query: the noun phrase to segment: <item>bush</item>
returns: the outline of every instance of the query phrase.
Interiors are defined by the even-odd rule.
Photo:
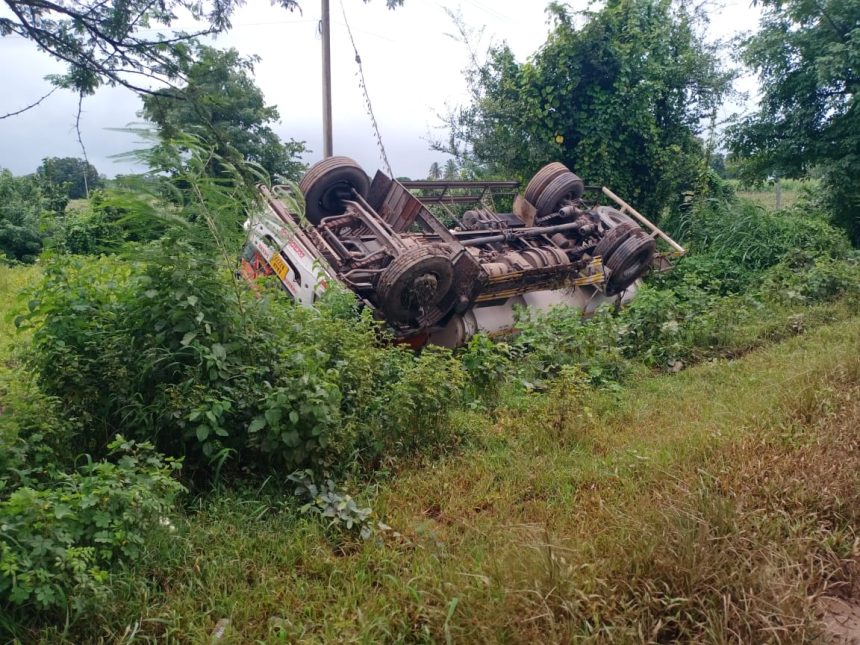
[[[484,403],[493,411],[498,404],[503,386],[509,379],[513,368],[512,361],[512,347],[506,342],[495,342],[483,333],[479,333],[472,337],[460,356],[467,378],[467,392],[471,403],[476,404]]]
[[[150,440],[165,454],[185,457],[191,471],[222,471],[225,462],[248,469],[348,468],[349,456],[361,448],[371,461],[383,454],[403,454],[445,439],[447,412],[461,403],[462,370],[449,351],[427,350],[420,356],[379,342],[379,326],[367,315],[356,315],[354,297],[333,294],[313,310],[296,306],[278,291],[265,291],[258,299],[231,275],[180,240],[165,240],[154,245],[142,261],[65,259],[48,268],[42,285],[35,289],[25,324],[34,325],[32,364],[46,393],[58,399],[66,413],[80,421],[79,445],[97,457],[102,456],[111,437],[119,431],[137,440]]]
[[[130,243],[156,240],[165,234],[166,230],[151,199],[144,194],[131,191],[107,190],[94,190],[85,209],[76,210],[65,216],[53,237],[52,246],[62,253],[88,255],[110,254],[120,251]]]
[[[777,213],[770,213],[751,203],[742,200],[732,201],[712,200],[697,203],[692,207],[674,214],[667,219],[665,226],[674,236],[685,241],[692,255],[704,253],[718,258],[723,265],[739,267],[755,272],[776,265],[790,253],[800,249],[814,256],[845,257],[850,251],[850,245],[843,232],[829,224],[824,217],[802,210]]]
[[[512,342],[515,351],[527,357],[524,366],[525,376],[541,379],[554,377],[564,366],[576,366],[583,372],[592,385],[614,384],[620,382],[628,372],[629,367],[623,357],[618,340],[619,331],[618,320],[613,314],[611,308],[600,309],[590,318],[584,318],[581,312],[566,306],[556,306],[547,311],[521,310],[518,315],[517,328],[520,332]]]
[[[45,218],[62,214],[68,201],[65,197],[58,195],[56,190],[35,177],[14,177],[9,170],[0,170],[0,259],[9,262],[34,263],[43,246],[43,226]]]
[[[108,447],[116,461],[89,461],[71,473],[56,473],[41,487],[22,486],[0,498],[0,606],[32,605],[38,609],[82,609],[88,602],[108,592],[108,570],[122,560],[134,560],[140,553],[149,532],[157,530],[182,488],[173,477],[180,463],[161,457],[153,452],[151,443],[140,444],[117,437]]]
[[[828,257],[811,257],[806,254],[798,253],[790,256],[783,262],[769,270],[764,276],[763,287],[777,301],[812,304],[830,301],[841,297],[858,298],[860,294],[860,256],[838,261]]]

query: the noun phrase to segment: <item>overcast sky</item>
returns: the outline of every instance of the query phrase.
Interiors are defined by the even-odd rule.
[[[463,69],[467,66],[468,50],[448,35],[455,29],[444,8],[461,13],[467,25],[484,29],[482,50],[491,42],[507,41],[521,61],[541,46],[549,30],[543,0],[411,0],[395,11],[388,10],[383,0],[342,0],[361,57],[372,104],[393,171],[398,176],[424,177],[432,161],[444,161],[444,156],[429,150],[429,139],[444,137],[439,115],[467,102]],[[304,140],[312,151],[305,157],[308,162],[318,161],[322,154],[319,5],[316,0],[301,0],[303,14],[272,7],[264,0],[251,0],[235,14],[232,30],[215,41],[217,47],[234,47],[244,54],[262,57],[256,68],[256,80],[269,103],[278,106],[282,121],[275,128],[282,137]],[[19,116],[0,121],[0,166],[22,175],[33,171],[46,156],[82,156],[74,128],[78,96],[60,89],[38,107]],[[334,153],[354,157],[371,176],[381,163],[357,77],[357,67],[338,0],[331,0]],[[111,157],[138,147],[133,136],[111,130],[136,122],[141,100],[131,92],[121,88],[104,88],[85,100],[81,128],[88,156],[101,173],[110,176],[133,169]],[[0,39],[0,114],[21,108],[51,90],[44,76],[63,71],[63,66],[36,50],[30,42],[14,36]],[[759,12],[746,0],[726,0],[712,9],[709,38],[725,38],[756,27]],[[754,92],[755,84],[749,77],[738,84],[741,90]],[[585,0],[575,0],[570,4],[579,9],[587,7]]]

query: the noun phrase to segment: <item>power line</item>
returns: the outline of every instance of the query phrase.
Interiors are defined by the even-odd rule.
[[[358,66],[359,85],[364,95],[368,112],[381,155],[384,164],[390,177],[394,177],[382,140],[378,125],[374,115],[364,76],[362,62],[353,37],[347,18],[343,2],[343,0],[340,0],[340,4],[348,34],[355,54],[355,60]]]

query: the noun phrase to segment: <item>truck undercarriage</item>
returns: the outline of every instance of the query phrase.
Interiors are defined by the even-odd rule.
[[[287,186],[261,187],[266,209],[250,219],[248,244],[242,263],[246,277],[274,273],[291,296],[304,305],[310,305],[334,282],[342,283],[391,328],[395,337],[419,346],[427,342],[452,347],[464,344],[475,332],[500,333],[513,329],[517,305],[543,310],[557,304],[572,305],[587,315],[604,302],[627,302],[635,293],[637,281],[653,266],[666,268],[669,254],[657,253],[655,238],[661,236],[677,255],[685,251],[607,188],[587,190],[582,180],[557,161],[542,168],[513,201],[511,212],[497,212],[489,207],[494,190],[514,189],[516,182],[400,182],[378,171],[371,182],[359,165],[347,157],[331,157],[312,166],[298,185],[306,203],[304,215],[298,213],[301,200]],[[587,198],[586,192],[612,196],[620,210]],[[447,226],[431,209],[444,208],[454,226]],[[450,208],[475,202],[458,217]]]

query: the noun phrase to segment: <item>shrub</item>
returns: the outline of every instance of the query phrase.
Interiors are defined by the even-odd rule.
[[[843,232],[827,223],[824,217],[805,211],[770,213],[751,203],[742,200],[734,201],[711,200],[699,202],[691,208],[675,213],[666,220],[665,226],[673,235],[685,241],[693,254],[704,253],[720,258],[721,262],[758,272],[778,263],[788,254],[800,249],[815,256],[844,257],[850,251],[850,245]]]
[[[512,369],[512,347],[506,342],[495,342],[483,333],[479,333],[472,337],[460,356],[467,378],[467,391],[470,401],[477,404],[484,403],[492,410],[498,405],[503,386],[509,380]]]
[[[368,394],[363,409],[355,409],[351,422],[356,429],[360,453],[374,463],[450,445],[454,438],[450,414],[461,406],[466,378],[462,365],[449,350],[432,346],[428,346],[418,354],[408,348],[390,347],[381,354],[382,361],[377,365],[376,386],[373,392]]]
[[[153,452],[151,443],[140,444],[117,437],[109,446],[115,461],[89,461],[71,473],[55,473],[43,487],[21,486],[0,500],[0,605],[32,605],[39,609],[80,609],[94,598],[108,593],[108,570],[119,561],[132,560],[139,555],[148,533],[157,530],[182,487],[173,477],[180,463],[162,457]]]
[[[165,454],[185,457],[189,468],[205,472],[228,463],[254,470],[262,468],[348,468],[349,456],[361,447],[372,461],[382,454],[403,454],[445,439],[447,413],[462,402],[463,369],[450,353],[430,349],[417,358],[411,352],[379,342],[379,328],[369,315],[357,315],[341,294],[333,294],[314,309],[298,307],[277,291],[265,291],[258,299],[232,276],[181,241],[159,241],[140,262],[74,258],[59,261],[47,270],[44,281],[35,291],[24,323],[34,326],[32,362],[44,391],[59,400],[67,414],[80,420],[80,445],[98,458],[118,431],[138,440],[150,440]]]
[[[563,366],[575,366],[582,370],[592,385],[614,384],[622,380],[628,371],[618,340],[619,327],[610,307],[601,309],[588,318],[584,318],[581,312],[566,306],[556,306],[545,312],[526,310],[519,311],[516,327],[520,332],[512,342],[514,349],[526,356],[525,371],[534,373],[537,378],[553,377]]]
[[[790,256],[783,262],[775,266],[764,275],[763,288],[775,299],[779,301],[811,304],[830,301],[842,297],[857,298],[860,294],[860,256],[838,261],[828,257],[812,257],[807,254],[798,253]]]

